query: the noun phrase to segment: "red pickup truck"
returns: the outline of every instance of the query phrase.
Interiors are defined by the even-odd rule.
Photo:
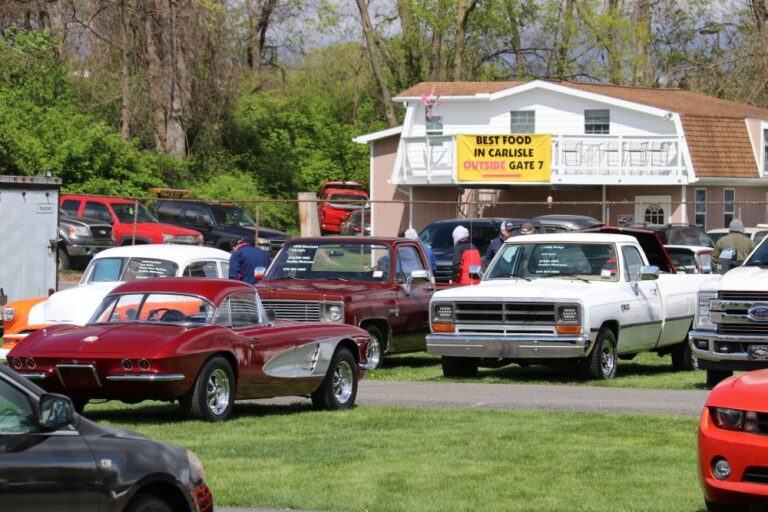
[[[202,245],[204,236],[198,231],[161,223],[143,205],[132,200],[123,198],[82,195],[62,195],[60,199],[60,207],[62,211],[80,217],[90,217],[102,220],[111,224],[113,236],[117,246],[136,244],[155,244],[170,243],[194,245]]]
[[[428,323],[429,305],[435,286],[428,260],[419,242],[402,238],[368,237],[314,237],[294,239],[286,242],[257,288],[265,308],[274,312],[276,318],[310,322],[345,323],[358,326],[368,331],[371,336],[367,351],[368,360],[374,367],[380,365],[384,354],[424,350]]]

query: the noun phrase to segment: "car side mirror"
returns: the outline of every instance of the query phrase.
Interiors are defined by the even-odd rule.
[[[417,270],[413,270],[410,275],[408,279],[408,283],[421,282],[431,282],[431,276],[429,271],[424,269]]]
[[[641,267],[640,276],[641,281],[653,280],[657,280],[659,277],[660,271],[659,266],[651,265]]]
[[[58,394],[46,393],[40,396],[39,402],[38,423],[41,428],[46,431],[54,431],[73,423],[74,419],[74,407],[70,397]]]
[[[469,274],[470,278],[475,279],[482,279],[483,275],[483,271],[482,266],[478,265],[471,265],[469,268]]]
[[[264,277],[265,276],[266,268],[264,267],[256,267],[254,270],[254,276],[257,281],[261,281]]]

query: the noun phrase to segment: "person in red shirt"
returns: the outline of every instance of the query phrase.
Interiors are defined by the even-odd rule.
[[[470,234],[466,227],[460,225],[455,228],[452,234],[454,245],[453,257],[452,259],[453,271],[452,282],[460,284],[476,284],[480,280],[471,278],[469,274],[469,268],[476,265],[481,267],[482,261],[479,250],[472,243],[470,239]]]

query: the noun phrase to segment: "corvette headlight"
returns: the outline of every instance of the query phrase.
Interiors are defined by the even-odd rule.
[[[15,311],[13,307],[6,307],[2,309],[2,320],[6,322],[12,322],[15,318]]]
[[[698,293],[697,300],[697,307],[695,315],[695,324],[696,328],[708,330],[715,330],[716,326],[712,320],[711,315],[711,302],[717,298],[717,293],[715,292],[704,291]]]
[[[326,305],[325,320],[326,322],[341,323],[343,322],[343,307],[339,304],[332,304]]]
[[[164,234],[162,235],[163,243],[172,243],[176,241],[176,237],[174,235],[170,234]]]

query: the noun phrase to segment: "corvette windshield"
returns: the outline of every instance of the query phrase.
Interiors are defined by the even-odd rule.
[[[358,243],[328,241],[330,242],[296,243],[286,244],[277,256],[267,275],[267,280],[290,279],[356,281],[384,282],[389,280],[390,266],[390,251],[387,245],[362,242]]]
[[[132,258],[122,257],[102,258],[93,259],[85,270],[80,284],[99,282],[116,282],[159,277],[173,277],[177,275],[178,265],[172,261],[154,258],[148,258],[136,257]]]
[[[521,277],[528,279],[558,277],[600,281],[617,281],[618,277],[616,252],[613,244],[597,243],[531,243],[525,244],[517,243],[505,245],[494,260],[484,277],[485,280]]]
[[[134,294],[111,295],[106,298],[88,323],[93,324],[105,324],[130,322],[153,323],[189,325],[211,325],[216,309],[211,303],[199,297],[180,294],[167,294],[155,293],[141,294]]]

